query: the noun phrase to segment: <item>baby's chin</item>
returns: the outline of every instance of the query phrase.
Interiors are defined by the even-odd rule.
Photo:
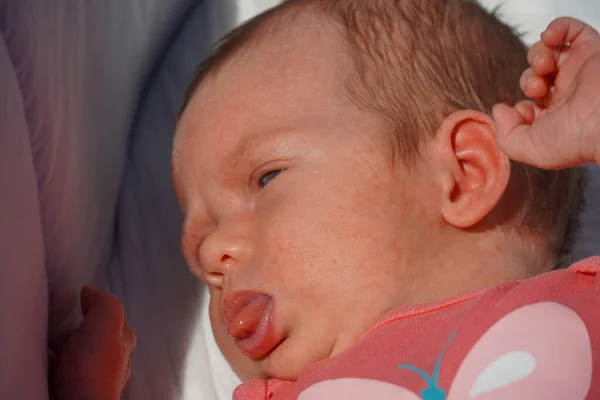
[[[259,362],[261,373],[263,379],[275,379],[296,381],[304,369],[312,364],[329,358],[331,352],[329,348],[317,348],[310,343],[296,343],[292,340],[286,339],[277,348],[264,359]]]
[[[319,354],[311,353],[308,347],[301,349],[296,347],[291,343],[284,340],[278,347],[263,359],[254,361],[237,349],[222,350],[226,358],[236,375],[244,382],[256,379],[265,379],[296,380],[304,368],[315,362],[328,358],[329,354]]]
[[[242,354],[245,359],[244,361],[240,362],[239,361],[234,363],[229,361],[230,366],[238,378],[243,382],[259,379],[265,380],[270,378],[267,374],[264,368],[262,367],[261,362],[257,362],[252,360],[246,356]]]

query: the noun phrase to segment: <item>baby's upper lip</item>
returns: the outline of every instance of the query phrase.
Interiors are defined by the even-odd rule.
[[[235,317],[237,315],[257,297],[264,294],[254,291],[244,290],[246,291],[237,291],[225,296],[222,301],[221,307],[222,315],[224,321],[228,328]]]

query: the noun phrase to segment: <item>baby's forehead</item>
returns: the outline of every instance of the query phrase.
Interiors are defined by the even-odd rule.
[[[220,44],[216,52],[201,64],[197,71],[196,76],[188,92],[188,98],[203,85],[206,92],[214,89],[214,85],[210,86],[206,82],[228,80],[232,76],[242,75],[250,79],[252,64],[260,66],[265,76],[276,67],[290,72],[285,78],[293,78],[292,72],[298,72],[298,68],[310,68],[310,64],[325,64],[331,67],[337,67],[344,62],[347,67],[353,62],[348,53],[346,40],[330,18],[317,11],[313,2],[289,2],[290,6],[284,3],[283,7],[278,7],[271,13],[259,16],[227,35]]]
[[[230,114],[226,121],[229,125],[238,122],[235,116],[242,114],[251,108],[254,112],[253,121],[276,118],[275,108],[279,111],[290,109],[313,111],[317,112],[317,103],[329,103],[338,102],[344,81],[353,68],[344,46],[340,46],[340,38],[332,33],[332,29],[317,22],[310,16],[305,23],[300,17],[293,20],[297,26],[282,27],[269,36],[236,50],[237,53],[225,55],[224,61],[220,62],[213,72],[206,74],[194,91],[180,120],[179,132],[202,125],[212,125],[223,122],[212,118],[226,109]]]

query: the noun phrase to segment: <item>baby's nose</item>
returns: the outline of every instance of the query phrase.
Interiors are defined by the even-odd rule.
[[[230,223],[221,225],[204,240],[200,248],[200,261],[206,275],[206,279],[219,288],[222,284],[223,277],[232,271],[232,269],[238,268],[248,263],[248,260],[251,253],[251,243],[248,236],[243,228],[241,224]]]

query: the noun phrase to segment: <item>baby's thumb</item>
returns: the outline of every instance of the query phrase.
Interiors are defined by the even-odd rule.
[[[496,125],[496,139],[499,146],[504,153],[512,160],[532,165],[541,168],[557,168],[565,160],[560,160],[556,151],[552,151],[553,146],[557,144],[552,142],[551,136],[541,137],[541,132],[550,134],[553,129],[547,130],[540,126],[548,123],[546,116],[539,119],[529,115],[525,116],[519,113],[516,109],[500,103],[493,108],[493,115]],[[535,113],[535,110],[520,110],[528,114]],[[535,127],[529,124],[534,119]]]
[[[530,133],[530,126],[526,124],[523,118],[516,109],[504,104],[498,104],[493,109],[493,115],[496,126],[496,139],[498,144],[505,154],[515,161],[523,161],[532,155],[532,147]]]
[[[124,321],[123,307],[118,299],[110,294],[86,285],[81,292],[81,308],[84,315],[84,318],[79,328],[80,332],[90,337],[106,336],[112,338],[121,338]]]

